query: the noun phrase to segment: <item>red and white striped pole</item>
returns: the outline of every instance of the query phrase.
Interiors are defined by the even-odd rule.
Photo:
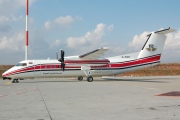
[[[28,0],[26,0],[26,38],[25,51],[25,60],[29,59],[28,58]]]

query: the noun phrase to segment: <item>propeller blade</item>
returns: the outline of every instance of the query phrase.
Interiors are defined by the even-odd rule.
[[[65,51],[61,50],[61,58],[64,59],[64,52]]]
[[[56,50],[56,58],[58,61],[58,54]]]
[[[61,67],[63,70],[64,72],[65,70],[65,64],[63,63],[62,62]]]
[[[61,56],[62,57],[57,60],[60,62],[64,62],[64,52],[65,51],[61,50],[61,54],[60,54]]]
[[[63,70],[64,71],[65,70],[64,57],[65,52],[62,50],[61,51],[61,58],[58,59],[59,62],[61,62],[61,67]]]

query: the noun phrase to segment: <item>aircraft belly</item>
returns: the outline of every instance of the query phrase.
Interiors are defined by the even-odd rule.
[[[95,76],[102,75],[112,75],[113,74],[113,70],[91,70],[92,76],[95,75]]]
[[[50,71],[42,72],[42,76],[47,77],[45,76],[52,77],[61,77],[76,76],[85,76],[85,74],[83,70],[65,70],[64,72],[62,71],[56,71],[54,72]],[[91,70],[91,76],[106,75],[110,75],[114,74],[114,71],[112,70]]]

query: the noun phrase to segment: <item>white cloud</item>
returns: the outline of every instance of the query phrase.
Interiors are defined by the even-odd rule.
[[[167,34],[167,38],[165,46],[165,49],[170,49],[175,50],[180,52],[180,46],[179,48],[180,44],[180,30],[175,33],[171,33]]]
[[[7,16],[12,14],[13,12],[18,10],[26,6],[26,1],[24,0],[0,0],[0,15]],[[29,0],[29,6],[30,6],[37,0]]]
[[[180,30],[177,30],[179,31],[167,34],[167,38],[163,52],[162,57],[162,61],[165,62],[179,62],[180,60],[180,55],[179,57],[180,51],[180,46],[179,48],[180,44]]]
[[[50,29],[51,27],[51,22],[50,21],[46,21],[44,25],[45,29]]]
[[[114,25],[112,24],[113,25],[109,25],[107,28],[108,31],[112,31],[114,29]]]
[[[105,34],[106,31],[112,30],[113,26],[113,25],[108,26],[102,23],[100,23],[100,25],[99,23],[93,31],[91,31],[87,32],[84,36],[78,37],[71,37],[67,38],[67,46],[71,48],[79,48],[76,46],[82,46],[82,47],[84,46],[97,45],[102,38]]]
[[[12,36],[4,36],[0,38],[0,50],[4,50],[17,52],[21,51],[24,47],[25,37],[24,32],[20,32],[16,34],[15,34]]]
[[[23,16],[21,14],[19,17],[13,16],[12,15],[10,20],[15,21],[17,21],[23,19]]]
[[[26,0],[0,0],[0,48],[1,60],[1,64],[5,63],[6,64],[15,63],[19,61],[24,59],[25,36],[25,32],[23,28],[25,27],[23,23],[25,22],[25,12]],[[37,0],[29,0],[29,6],[30,6]],[[34,19],[30,18],[29,18],[29,23],[32,23]],[[21,14],[20,10],[24,10],[24,14]],[[24,26],[22,29],[22,25]],[[31,34],[30,36],[32,36]],[[22,21],[24,22],[21,22]]]
[[[6,17],[8,16],[0,16],[0,23],[2,23],[2,24],[14,21],[16,21],[20,20],[24,17],[20,16],[18,17],[11,15],[13,16]]]
[[[70,16],[64,16],[66,17],[61,16],[57,18],[54,20],[55,23],[61,26],[71,26],[72,23],[73,25],[74,19]]]
[[[24,13],[25,15],[25,9],[26,1],[24,0],[0,0],[0,32],[1,32],[7,31],[7,26],[9,30],[9,28],[16,29],[16,30],[19,29],[11,26],[16,26],[18,23],[19,25],[18,24],[19,28],[22,24],[23,23],[20,21],[24,20],[25,22],[25,17],[23,17],[23,15],[19,15],[19,12],[16,12],[22,9],[23,7],[24,9]],[[37,0],[29,0],[29,6],[35,1]],[[29,23],[32,23],[33,21],[33,19],[31,18],[29,18]],[[3,31],[3,28],[5,28],[5,30]],[[20,22],[21,24],[19,24]],[[2,37],[1,35],[0,37]]]
[[[16,22],[23,19],[23,16],[21,15],[13,14],[17,11],[22,8],[26,6],[26,1],[24,0],[0,0],[0,32],[4,33],[2,34],[0,34],[0,49],[2,50],[13,51],[14,52],[21,51],[23,47],[24,49],[25,32],[22,32],[20,29],[18,32],[17,29],[12,29],[13,24],[9,23],[14,21]],[[29,6],[36,1],[37,0],[29,0]],[[34,21],[32,20],[30,19],[30,21]],[[17,31],[13,31],[14,30],[16,30]],[[25,12],[25,9],[24,10]]]
[[[133,38],[133,39],[129,44],[128,46],[134,49],[135,50],[140,50],[143,46],[146,40],[147,40],[147,36],[150,32],[145,31],[144,33],[143,31],[143,33],[139,35],[135,35]]]
[[[58,39],[54,41],[53,41],[52,45],[51,43],[49,47],[50,49],[58,47],[61,45],[61,41],[62,40]]]
[[[86,43],[86,38],[85,37],[73,38],[75,37],[70,37],[67,39],[67,43],[68,47],[73,48],[75,48],[80,45],[85,45]]]
[[[67,27],[68,28],[72,26],[75,21],[81,21],[82,19],[83,18],[79,16],[73,17],[69,15],[67,16],[60,16],[56,18],[53,20],[49,20],[44,23],[44,28],[47,30],[53,28],[51,29],[58,27],[56,26],[61,27]]]
[[[9,21],[9,18],[5,16],[0,16],[0,23],[4,23]]]
[[[0,3],[0,5],[3,5],[1,6],[6,5],[19,6],[25,6],[26,4],[26,0],[1,0]],[[38,0],[29,0],[28,3],[29,1],[29,5],[30,5],[36,1]],[[16,4],[16,5],[13,4],[17,3]]]

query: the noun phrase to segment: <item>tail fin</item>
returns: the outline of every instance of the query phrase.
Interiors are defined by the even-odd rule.
[[[170,27],[167,29],[166,29],[150,33],[148,36],[147,34],[148,38],[143,47],[138,56],[138,59],[157,56],[160,56],[155,58],[158,58],[160,61],[160,57],[165,43],[166,37],[165,33],[166,34],[167,34],[171,32],[174,32],[175,30],[170,28]]]

